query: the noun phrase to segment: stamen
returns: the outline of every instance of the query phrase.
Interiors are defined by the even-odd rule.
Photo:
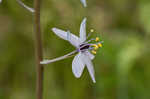
[[[91,35],[93,33],[88,33],[87,38],[88,39]]]
[[[96,40],[92,38],[92,39],[89,40],[84,43],[88,43],[94,40]]]
[[[99,47],[97,46],[99,45],[94,44],[91,46],[93,46],[96,51]]]
[[[91,53],[96,54],[96,51],[94,50],[92,50]]]
[[[91,33],[94,32],[94,29],[91,29],[90,31]]]
[[[97,47],[102,47],[102,44],[100,43],[96,44],[99,46]]]
[[[98,42],[100,40],[99,37],[96,37],[95,41]]]

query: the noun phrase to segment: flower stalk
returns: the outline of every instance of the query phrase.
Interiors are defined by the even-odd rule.
[[[68,58],[74,56],[75,53],[77,53],[77,50],[76,50],[74,51],[73,51],[65,55],[54,59],[48,60],[44,60],[39,63],[41,64],[48,64],[58,61]]]
[[[16,0],[18,3],[20,5],[27,10],[33,13],[35,12],[34,9],[26,5],[20,0]]]
[[[43,81],[44,67],[43,67],[41,63],[40,65],[40,61],[42,61],[43,54],[42,51],[42,44],[41,35],[40,20],[40,8],[41,0],[34,0],[34,7],[35,11],[34,16],[34,22],[35,38],[35,47],[36,63],[36,70],[37,68],[36,73],[37,73],[36,77],[37,75],[36,82],[36,99],[42,99],[43,93]]]

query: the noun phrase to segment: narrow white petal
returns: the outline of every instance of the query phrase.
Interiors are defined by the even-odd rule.
[[[88,51],[86,51],[85,54],[92,60],[96,57]]]
[[[56,28],[52,28],[52,30],[55,34],[61,38],[70,42],[73,46],[78,47],[80,43],[79,42],[79,38],[73,34],[71,33],[70,33],[69,37],[70,35],[69,39],[70,38],[68,41],[68,33],[70,32],[66,32],[60,29]]]
[[[86,39],[86,19],[85,17],[81,23],[80,28],[80,42],[83,43]]]
[[[0,0],[0,4],[2,1],[3,0]]]
[[[86,0],[80,0],[84,7],[87,7]]]
[[[94,83],[96,83],[95,78],[95,73],[93,65],[91,59],[88,57],[87,56],[84,52],[82,55],[82,59],[83,61],[86,65],[90,75]]]
[[[34,9],[29,7],[22,2],[21,0],[17,0],[18,3],[29,11],[33,13],[36,11]]]
[[[72,69],[73,73],[75,76],[75,77],[79,78],[81,75],[84,69],[85,65],[82,61],[81,56],[81,52],[77,54],[74,58],[72,64]]]

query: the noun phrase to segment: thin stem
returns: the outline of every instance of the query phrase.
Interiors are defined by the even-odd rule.
[[[36,70],[37,74],[36,87],[36,99],[42,99],[43,93],[43,78],[44,74],[43,76],[44,71],[44,67],[43,67],[41,63],[40,65],[40,61],[42,61],[42,44],[41,35],[40,20],[40,5],[41,1],[40,3],[41,0],[35,0],[34,3],[34,7],[35,11],[34,16],[34,22],[35,38],[35,50],[36,58],[37,72]]]
[[[29,11],[33,13],[35,12],[34,9],[26,5],[21,1],[20,0],[16,0],[20,5]]]
[[[44,64],[48,64],[58,61],[68,58],[74,56],[74,54],[78,51],[76,50],[74,51],[73,51],[63,56],[53,59],[49,60],[45,60],[39,63]]]

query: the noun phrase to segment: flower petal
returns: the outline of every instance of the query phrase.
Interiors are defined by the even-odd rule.
[[[86,39],[86,18],[84,18],[80,26],[80,43],[83,43]]]
[[[87,57],[86,53],[82,53],[82,59],[83,61],[86,65],[90,75],[94,83],[96,83],[95,78],[95,72],[93,66],[93,65],[90,58],[88,57]]]
[[[69,36],[70,39],[68,39],[68,33],[70,32],[66,32],[60,29],[56,28],[52,28],[52,30],[56,35],[65,40],[68,40],[73,46],[78,47],[80,43],[79,42],[79,38],[73,34],[71,33],[69,34],[70,38]]]
[[[80,0],[84,7],[87,7],[86,0]]]
[[[73,73],[75,76],[75,77],[79,78],[81,75],[84,69],[85,65],[82,61],[81,56],[82,55],[80,51],[74,58],[72,64],[72,69]]]
[[[96,57],[88,51],[86,51],[85,54],[92,60]]]
[[[0,4],[2,1],[3,0],[0,0]]]

